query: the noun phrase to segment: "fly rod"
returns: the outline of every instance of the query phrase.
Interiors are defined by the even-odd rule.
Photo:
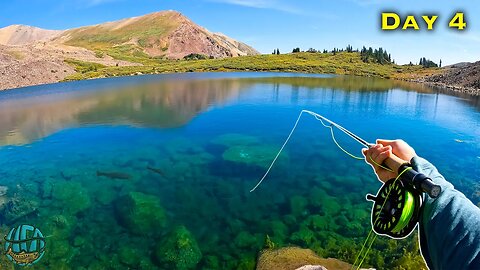
[[[431,198],[437,198],[441,191],[441,186],[434,184],[432,180],[427,176],[412,169],[411,169],[404,173],[403,179],[410,182],[417,188],[428,194]],[[338,124],[319,114],[307,110],[303,110],[302,113],[307,113],[312,115],[317,118],[321,119],[338,129],[365,147],[370,148],[376,144],[369,143],[357,135]],[[393,154],[385,160],[383,166],[390,169],[398,174],[400,174],[409,164],[404,161]]]
[[[257,184],[251,191],[252,192],[256,190],[264,180],[269,173],[274,164],[285,147],[296,129],[303,113],[309,114],[315,117],[316,119],[321,121],[323,125],[330,128],[334,127],[341,131],[365,147],[370,148],[374,146],[375,144],[369,142],[333,121],[317,113],[307,110],[302,110],[296,121],[294,126],[287,138],[265,174]],[[440,194],[441,190],[440,186],[433,183],[433,181],[427,176],[412,169],[412,168],[402,174],[402,179],[416,188],[428,194],[430,197],[435,198]],[[385,160],[382,166],[399,174],[407,167],[411,166],[403,160],[393,154]],[[324,124],[323,121],[329,124],[329,126]]]

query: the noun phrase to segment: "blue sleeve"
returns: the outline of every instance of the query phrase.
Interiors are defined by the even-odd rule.
[[[434,166],[424,159],[418,157],[414,157],[411,162],[414,169],[430,177],[434,182],[442,187],[442,192],[436,199],[432,199],[428,195],[424,194],[424,203],[419,222],[419,235],[422,254],[428,266],[432,270],[449,269],[480,269],[480,209],[473,204],[464,194],[454,189],[454,186],[443,177]]]

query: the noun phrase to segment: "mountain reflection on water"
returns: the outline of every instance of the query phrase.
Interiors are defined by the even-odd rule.
[[[159,128],[179,127],[187,123],[199,113],[211,106],[220,105],[229,100],[234,100],[243,91],[247,91],[256,85],[264,85],[271,90],[272,96],[278,95],[277,91],[280,85],[292,86],[292,101],[299,89],[334,89],[350,91],[386,91],[398,88],[413,90],[417,92],[432,93],[431,89],[421,85],[389,80],[345,76],[333,77],[329,76],[317,77],[295,77],[290,74],[269,74],[265,77],[244,77],[243,73],[241,77],[198,79],[161,77],[156,80],[148,80],[127,86],[109,86],[106,82],[96,81],[103,86],[101,91],[96,91],[95,81],[88,82],[87,86],[75,87],[75,83],[44,86],[47,90],[41,88],[12,99],[0,96],[0,145],[15,145],[26,144],[66,128],[95,124],[126,125]],[[334,98],[337,92],[327,91],[323,93],[325,101]],[[54,93],[49,93],[48,89],[55,89]],[[385,95],[382,99],[388,99],[390,95]],[[352,97],[346,95],[345,101]],[[7,92],[19,91],[11,90]]]

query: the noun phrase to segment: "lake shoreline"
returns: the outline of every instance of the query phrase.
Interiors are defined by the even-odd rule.
[[[352,76],[381,78],[414,83],[423,85],[434,88],[441,89],[444,94],[465,94],[471,96],[480,96],[480,89],[476,88],[459,86],[440,82],[432,82],[427,80],[428,76],[421,78],[384,78],[380,76],[364,76],[352,74],[324,73],[320,74],[333,75],[343,75]],[[149,73],[137,72],[131,74],[107,77],[97,77],[74,80],[64,80],[66,79],[56,80],[50,82],[26,83],[19,82],[17,87],[4,89],[0,88],[0,92],[5,91],[13,91],[24,88],[29,87],[37,86],[60,83],[64,82],[83,81],[116,77],[126,77],[148,75],[173,74],[192,73],[190,72],[153,72]],[[196,72],[202,73],[209,72],[251,72],[251,70],[238,70],[209,71],[193,71]],[[283,72],[294,73],[315,74],[319,73],[310,73],[302,71],[287,71],[272,70],[268,71],[255,71],[258,72]],[[0,86],[4,84],[0,81]],[[4,79],[8,78],[0,78],[0,80]]]
[[[428,77],[424,77],[426,78],[416,79],[412,79],[406,80],[406,81],[425,85],[433,88],[440,89],[445,93],[460,94],[464,94],[472,96],[480,96],[480,89],[478,88],[459,86],[460,85],[449,84],[441,82],[437,82],[427,81]]]

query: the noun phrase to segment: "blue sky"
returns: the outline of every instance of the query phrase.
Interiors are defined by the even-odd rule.
[[[318,0],[291,1],[281,0],[70,0],[66,1],[50,0],[15,0],[3,2],[0,9],[0,27],[16,24],[24,24],[50,29],[64,29],[100,23],[150,13],[156,11],[172,9],[181,12],[200,25],[214,32],[220,32],[251,45],[263,53],[269,53],[278,47],[283,52],[289,52],[295,47],[306,49],[312,47],[318,49],[341,47],[351,44],[354,48],[363,46],[382,47],[388,50],[397,62],[403,64],[410,61],[417,62],[420,57],[427,57],[437,62],[441,58],[444,64],[480,60],[480,2],[469,0],[337,0],[330,1]],[[392,10],[404,14],[411,13],[416,15],[435,14],[440,16],[436,23],[435,31],[381,32],[380,27],[380,12]],[[454,11],[463,11],[466,15],[468,30],[461,32],[448,29],[448,22]]]

